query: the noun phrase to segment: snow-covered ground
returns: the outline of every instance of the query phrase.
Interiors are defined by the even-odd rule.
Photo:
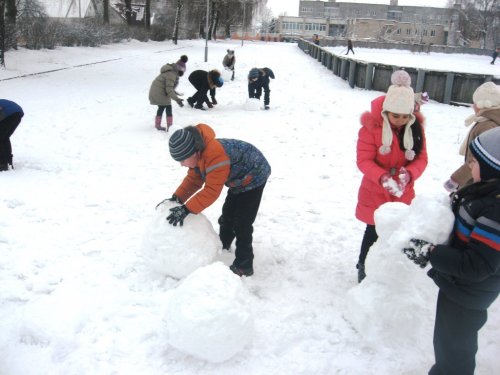
[[[208,64],[204,62],[204,41],[182,41],[178,44],[132,42],[96,48],[61,48],[51,51],[8,51],[6,58],[7,68],[0,71],[0,96],[21,103],[27,115],[12,138],[15,170],[0,174],[0,375],[202,374],[355,375],[375,374],[414,375],[426,373],[433,362],[432,334],[437,288],[421,269],[405,259],[398,249],[379,243],[368,256],[367,279],[358,286],[355,265],[365,225],[353,218],[360,176],[355,163],[355,147],[360,115],[380,93],[351,88],[292,44],[221,41],[209,43]],[[187,171],[169,157],[168,136],[152,127],[156,109],[146,99],[150,84],[165,62],[175,62],[181,54],[188,54],[187,74],[196,69],[222,68],[221,61],[227,48],[236,50],[236,81],[227,81],[217,92],[218,106],[205,112],[173,106],[175,126],[184,126],[201,122],[211,125],[219,137],[244,139],[261,149],[273,167],[254,230],[255,276],[241,279],[243,312],[250,307],[252,328],[244,320],[246,347],[227,360],[208,360],[194,354],[200,342],[178,334],[188,330],[187,315],[180,305],[190,294],[207,302],[190,306],[192,314],[201,316],[209,310],[213,319],[226,319],[227,333],[243,322],[235,320],[218,296],[210,300],[212,290],[200,297],[194,280],[221,287],[220,293],[240,290],[231,273],[217,263],[193,272],[186,282],[157,274],[158,268],[168,255],[160,253],[156,268],[145,254],[148,246],[164,232],[165,243],[183,243],[183,236],[199,236],[187,219],[183,229],[164,226],[155,205],[171,194]],[[472,110],[430,102],[421,108],[427,119],[429,166],[417,184],[417,208],[398,221],[397,232],[405,231],[404,221],[411,213],[414,222],[430,221],[432,208],[447,202],[442,183],[462,161],[457,150],[467,130],[462,123]],[[489,311],[489,320],[480,333],[477,375],[495,375],[498,371],[500,304],[497,300]],[[253,66],[272,68],[277,78],[271,82],[271,111],[245,111],[246,74]],[[438,54],[409,54],[412,62],[421,58],[427,69],[462,65],[476,73],[499,72],[499,64],[491,66],[488,58]],[[217,232],[217,221],[223,201],[223,196],[203,213]],[[177,88],[187,97],[194,92],[185,75]],[[390,53],[390,62],[405,65],[405,53]],[[218,250],[217,260],[229,265],[233,256]],[[355,48],[356,57],[371,59],[373,52]],[[390,213],[381,222],[392,223]]]
[[[354,59],[365,62],[373,62],[382,64],[395,65],[402,67],[410,67],[426,69],[433,71],[445,71],[500,76],[500,62],[497,61],[495,65],[491,65],[492,57],[487,55],[459,54],[431,53],[413,53],[407,50],[386,49],[358,48],[354,47],[355,54],[349,53],[348,57]],[[345,55],[347,48],[340,46],[335,47],[325,47],[325,49],[339,55]]]

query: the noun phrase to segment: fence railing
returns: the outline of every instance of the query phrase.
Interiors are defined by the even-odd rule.
[[[316,60],[340,78],[347,81],[351,88],[355,87],[385,92],[389,87],[392,73],[401,68],[400,66],[358,61],[346,56],[338,55],[302,38],[298,43],[299,48]],[[441,71],[418,68],[411,68],[405,67],[404,70],[408,72],[412,79],[412,86],[415,92],[422,92],[426,91],[431,99],[444,104],[464,105],[472,103],[472,96],[476,88],[485,82],[490,81],[500,85],[500,80],[492,75],[482,74],[475,74]]]

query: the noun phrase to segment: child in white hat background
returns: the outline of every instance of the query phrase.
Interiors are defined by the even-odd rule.
[[[423,125],[424,119],[421,112],[414,112],[415,99],[413,90],[410,86],[411,79],[407,72],[400,70],[393,73],[391,80],[392,84],[389,88],[386,95],[377,98],[371,102],[371,111],[362,114],[357,144],[357,165],[363,175],[358,194],[358,201],[356,209],[356,218],[367,224],[361,246],[358,262],[356,266],[358,270],[358,283],[365,279],[365,260],[369,250],[378,237],[375,227],[374,218],[374,211],[383,204],[387,202],[399,202],[410,204],[415,196],[414,185],[415,180],[421,176],[427,165],[427,152]]]
[[[465,120],[465,126],[471,126],[468,134],[461,145],[459,153],[464,156],[464,164],[452,173],[449,179],[444,184],[445,189],[451,193],[473,182],[472,178],[471,171],[468,165],[472,157],[472,152],[468,149],[472,140],[485,131],[500,126],[500,87],[492,82],[486,82],[478,87],[473,94],[473,107],[474,113]]]
[[[452,374],[457,375],[473,375],[475,368],[475,356],[478,349],[478,332],[487,320],[487,309],[496,299],[500,291],[500,126],[481,134],[472,141],[469,148],[471,154],[469,166],[473,182],[455,193],[452,202],[452,207],[455,217],[455,226],[448,244],[434,245],[419,239],[412,239],[403,252],[419,266],[425,267],[429,261],[432,267],[428,273],[439,288],[434,334],[435,363],[428,375]]]

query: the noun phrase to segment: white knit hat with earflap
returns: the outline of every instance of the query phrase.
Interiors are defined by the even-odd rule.
[[[386,112],[398,114],[410,115],[410,119],[405,126],[403,141],[405,150],[405,156],[407,160],[413,160],[415,156],[413,149],[414,144],[411,126],[415,121],[414,111],[415,101],[414,91],[411,87],[411,78],[407,72],[403,70],[398,70],[393,73],[391,77],[391,85],[388,90],[384,100],[382,114],[383,119],[382,140],[382,145],[378,151],[383,155],[388,154],[391,150],[391,145],[393,140],[393,136],[390,123]]]
[[[480,109],[491,108],[496,107],[500,107],[500,87],[492,82],[486,82],[481,85],[477,88],[473,94],[473,103]]]

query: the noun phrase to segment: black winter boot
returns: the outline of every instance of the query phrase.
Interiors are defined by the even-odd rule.
[[[0,172],[3,171],[7,171],[9,170],[9,166],[8,163],[0,163]]]
[[[361,283],[362,281],[366,276],[365,270],[365,266],[364,263],[360,263],[358,262],[356,266],[356,267],[358,270],[358,283]]]
[[[251,266],[243,268],[233,264],[229,267],[232,272],[241,277],[244,276],[248,277],[253,275],[254,271],[253,270],[253,266]]]

